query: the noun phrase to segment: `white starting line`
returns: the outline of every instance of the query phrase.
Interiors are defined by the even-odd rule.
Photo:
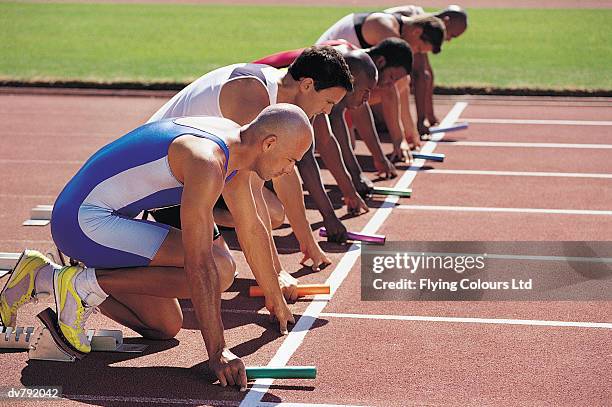
[[[429,174],[439,174],[462,175],[480,175],[503,176],[513,176],[536,177],[549,177],[572,178],[584,178],[607,179],[612,179],[612,174],[608,173],[576,173],[554,172],[536,172],[514,171],[503,171],[481,170],[471,170],[449,169],[427,169],[420,171]]]
[[[581,120],[542,120],[520,119],[505,119],[483,118],[475,118],[471,119],[467,118],[462,118],[462,120],[472,123],[495,124],[501,124],[546,125],[563,125],[586,126],[612,126],[612,121],[603,121]]]
[[[521,208],[488,207],[447,206],[435,205],[403,205],[399,205],[395,208],[402,210],[440,211],[469,212],[489,212],[512,213],[526,213],[549,214],[580,215],[607,216],[612,216],[612,211],[606,210],[584,210],[562,209]]]
[[[612,149],[612,144],[587,144],[565,143],[544,143],[522,142],[508,142],[486,141],[454,141],[452,142],[444,143],[445,146],[461,146],[484,147],[494,147],[525,148],[560,148],[583,149],[595,149],[599,150],[604,149]]]
[[[321,317],[349,318],[354,319],[383,320],[408,321],[436,322],[453,323],[484,324],[518,325],[539,326],[564,327],[596,328],[605,329],[612,329],[612,323],[588,322],[559,321],[543,320],[502,319],[496,318],[449,317],[421,316],[366,314],[338,313],[320,313]]]

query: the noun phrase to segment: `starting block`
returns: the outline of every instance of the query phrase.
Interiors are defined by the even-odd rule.
[[[0,348],[19,349],[29,350],[29,359],[34,360],[73,362],[87,355],[70,348],[60,337],[54,327],[57,314],[48,308],[37,315],[44,327],[38,331],[33,327],[0,327]],[[92,352],[142,353],[146,349],[147,345],[123,343],[123,331],[102,329],[98,330],[89,329],[87,333],[88,338],[91,342]]]
[[[413,158],[416,159],[422,159],[426,160],[439,162],[443,162],[445,158],[445,154],[437,154],[433,153],[427,154],[420,153],[414,152],[416,153],[412,153]]]
[[[297,286],[298,297],[301,297],[310,295],[325,294],[330,294],[330,286],[325,284],[301,284]],[[258,286],[250,286],[249,289],[249,297],[260,297],[264,296],[263,290]]]
[[[31,209],[30,217],[31,218],[23,222],[22,226],[47,226],[50,222],[53,209],[53,205],[38,205]]]
[[[363,242],[384,245],[387,238],[383,235],[371,234],[367,234],[352,232],[347,232],[347,236],[349,240],[361,241]],[[323,237],[327,237],[327,232],[324,227],[319,230],[319,236]]]
[[[412,189],[410,188],[403,188],[381,187],[374,187],[372,191],[372,194],[383,195],[394,195],[404,197],[410,197],[412,193]]]
[[[450,126],[444,127],[430,127],[429,129],[429,134],[452,132],[461,130],[469,128],[468,127],[468,123],[466,122],[461,122]]]
[[[10,273],[13,270],[21,255],[21,253],[10,253],[4,252],[0,254],[0,277]]]
[[[317,371],[315,366],[285,366],[281,367],[265,366],[251,366],[246,368],[247,380],[260,379],[315,379],[316,377]]]

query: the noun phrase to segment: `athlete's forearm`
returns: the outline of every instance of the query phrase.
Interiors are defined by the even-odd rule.
[[[343,157],[340,152],[339,146],[336,140],[327,131],[326,134],[320,134],[323,132],[316,132],[315,135],[317,149],[325,165],[337,182],[340,189],[344,196],[347,196],[352,193],[355,194],[354,188],[350,177],[344,164]],[[324,126],[328,126],[326,122]]]
[[[399,93],[395,85],[394,85],[385,90],[385,96],[382,101],[383,117],[394,146],[399,146],[404,139],[404,129],[401,121],[400,106]]]
[[[262,289],[266,298],[278,298],[282,296],[277,273],[274,266],[273,255],[267,230],[259,216],[247,223],[244,222],[236,223],[236,232],[241,248],[257,282]]]
[[[351,111],[351,116],[353,123],[358,131],[361,138],[365,143],[373,157],[377,161],[384,161],[385,157],[375,125],[373,116],[369,104],[366,103],[360,107]]]
[[[287,218],[300,245],[304,247],[309,247],[316,243],[310,228],[310,224],[306,216],[306,210],[303,195],[302,186],[295,168],[292,172],[277,178],[273,179],[274,188],[277,195],[284,207]]]
[[[415,54],[414,57],[413,70],[411,76],[414,83],[415,99],[417,114],[417,119],[418,123],[422,123],[425,119],[427,114],[427,90],[428,86],[427,82],[426,55],[422,54]]]
[[[362,173],[362,169],[359,164],[356,157],[351,144],[349,131],[345,122],[342,111],[335,111],[333,110],[329,117],[332,132],[338,143],[342,154],[343,160],[353,181],[358,181]]]
[[[185,271],[188,283],[191,290],[191,298],[198,321],[206,321],[200,323],[200,329],[208,354],[210,358],[221,353],[226,346],[224,335],[224,329],[221,317],[221,306],[220,285],[212,249],[207,252],[200,251],[201,256],[186,256],[185,263]]]
[[[282,269],[282,266],[272,234],[272,229],[270,217],[267,205],[263,196],[263,180],[253,174],[251,180],[252,178],[251,186],[258,214],[266,228],[268,235],[268,239],[272,253],[274,268],[278,275]]]
[[[434,72],[427,57],[426,62],[427,70],[429,74],[426,78],[427,80],[427,119],[431,118],[435,116],[433,105],[434,78]]]
[[[411,131],[416,131],[416,126],[411,113],[410,108],[410,83],[408,77],[401,80],[404,81],[400,86],[399,99],[400,97],[400,107],[401,119],[404,127],[405,135],[407,136],[413,132]]]
[[[324,189],[321,179],[319,169],[314,156],[313,148],[311,147],[304,155],[302,159],[296,163],[300,173],[300,175],[308,192],[313,199],[319,211],[325,219],[326,218],[336,215],[330,200]]]

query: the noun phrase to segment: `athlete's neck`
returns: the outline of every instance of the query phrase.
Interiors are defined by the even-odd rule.
[[[294,79],[288,71],[279,79],[278,86],[277,99],[277,103],[285,103],[296,104],[296,98],[299,91],[299,82]]]

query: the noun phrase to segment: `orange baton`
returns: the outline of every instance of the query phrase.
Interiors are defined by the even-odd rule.
[[[304,296],[322,294],[330,294],[330,286],[325,284],[302,284],[297,287],[298,296],[302,297]],[[263,291],[259,286],[250,286],[249,289],[249,297],[260,297],[264,296]]]

